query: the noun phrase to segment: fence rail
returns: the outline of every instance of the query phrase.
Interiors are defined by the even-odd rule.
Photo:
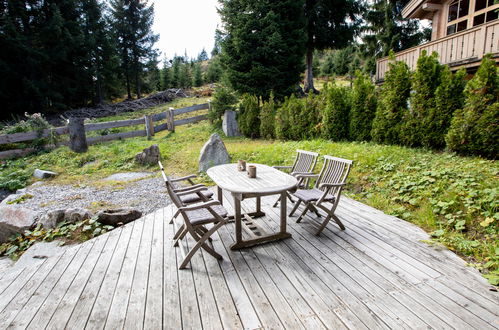
[[[186,113],[209,109],[211,104],[205,103],[177,109],[171,108],[164,112],[153,115],[147,115],[142,118],[126,120],[122,120],[84,124],[83,128],[85,132],[115,128],[144,125],[144,129],[132,131],[109,134],[100,136],[90,137],[84,136],[88,145],[109,141],[128,138],[146,136],[150,138],[156,133],[161,131],[168,130],[174,132],[176,126],[180,126],[197,122],[207,119],[207,115],[201,115],[175,120],[175,116]],[[11,144],[49,137],[54,135],[58,136],[70,134],[70,140],[72,136],[69,125],[50,129],[46,129],[41,132],[28,132],[0,135],[0,145]],[[0,159],[23,156],[36,150],[33,148],[25,148],[23,149],[13,149],[0,152]],[[45,146],[48,148],[54,148],[63,145],[71,145],[71,142],[58,142],[57,145]],[[165,120],[167,122],[155,124],[155,122],[159,122]]]

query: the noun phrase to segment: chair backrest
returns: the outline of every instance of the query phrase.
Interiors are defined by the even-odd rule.
[[[326,155],[324,158],[324,164],[315,185],[316,188],[319,188],[320,184],[329,183],[345,183],[351,168],[353,162],[350,160],[330,156]]]
[[[174,190],[175,188],[173,184],[168,177],[165,172],[162,164],[159,160],[158,162],[167,190],[168,194],[171,200],[177,208],[179,208],[185,206],[182,202],[179,197],[175,192]]]
[[[297,154],[295,161],[292,167],[291,172],[312,172],[317,162],[317,159],[319,155],[318,153],[307,151],[298,149],[296,150]]]

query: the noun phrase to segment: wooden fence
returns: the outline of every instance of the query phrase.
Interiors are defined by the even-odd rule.
[[[175,120],[175,117],[183,114],[196,111],[210,109],[210,103],[205,103],[183,108],[175,109],[171,108],[164,112],[153,115],[147,115],[142,118],[134,119],[82,124],[84,132],[132,126],[144,125],[144,129],[110,134],[98,136],[88,137],[80,131],[77,135],[85,137],[87,145],[113,140],[144,136],[151,138],[155,133],[166,130],[173,132],[175,131],[175,127],[201,121],[207,119],[206,114]],[[35,140],[41,138],[46,138],[52,136],[70,135],[70,141],[59,142],[55,145],[46,147],[51,148],[63,145],[72,145],[71,140],[75,134],[71,134],[71,125],[50,129],[46,129],[41,132],[28,132],[0,135],[0,145],[10,144]],[[0,152],[0,159],[4,159],[17,156],[23,156],[36,150],[33,148],[26,148],[24,149],[13,149]],[[162,121],[166,121],[159,124]]]

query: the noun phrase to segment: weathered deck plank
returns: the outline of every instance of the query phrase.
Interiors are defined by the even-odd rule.
[[[168,207],[78,246],[68,248],[63,254],[47,258],[24,269],[18,268],[0,274],[0,329],[7,328],[119,328],[131,329],[186,328],[265,329],[269,328],[402,329],[453,328],[460,329],[499,329],[499,297],[475,270],[468,268],[462,260],[447,250],[429,246],[421,242],[429,236],[413,225],[345,197],[336,211],[348,229],[341,231],[331,223],[319,237],[315,236],[314,216],[308,214],[302,223],[297,224],[294,217],[288,218],[288,229],[293,238],[232,252],[230,246],[234,241],[234,223],[224,226],[213,237],[213,246],[225,259],[219,262],[203,251],[196,254],[186,270],[177,270],[182,256],[179,248],[172,247],[172,237],[182,220],[177,218],[175,226],[167,223],[174,210]],[[257,220],[267,232],[279,229],[279,209],[270,207],[276,196],[262,198],[262,206],[267,215]],[[242,211],[254,209],[254,200],[249,199],[242,202]],[[233,200],[224,196],[224,203],[231,213]],[[193,244],[188,238],[183,245]]]

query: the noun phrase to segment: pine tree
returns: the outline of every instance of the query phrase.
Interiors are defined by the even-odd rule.
[[[131,90],[133,82],[138,99],[141,95],[142,74],[146,63],[150,60],[157,57],[157,51],[153,47],[159,36],[152,33],[152,27],[154,15],[154,4],[148,6],[147,1],[133,0],[110,0],[112,18],[114,31],[118,40],[118,48],[120,52],[122,70],[125,77],[128,98],[132,98]]]
[[[203,82],[202,72],[201,65],[199,62],[195,62],[193,66],[193,86],[197,87],[202,86]]]
[[[208,60],[208,56],[206,50],[203,48],[201,52],[198,56],[197,61],[199,62],[203,61],[207,61]]]
[[[325,139],[329,139],[335,141],[339,141],[347,139],[348,135],[348,125],[350,106],[350,100],[349,89],[344,87],[334,86],[327,89],[326,102],[326,106],[323,113],[322,124],[322,135]]]
[[[376,59],[381,57],[388,56],[390,51],[397,52],[420,44],[429,38],[429,34],[430,30],[421,30],[418,20],[409,20],[403,19],[401,14],[402,10],[409,0],[378,0],[373,2],[366,13],[363,17],[366,23],[363,28],[363,53],[366,60],[366,69],[369,73],[374,74],[376,70]]]
[[[305,36],[304,31],[303,0],[263,1],[241,0],[221,0],[220,12],[224,26],[225,32],[222,42],[222,57],[228,79],[236,91],[243,93],[248,93],[267,100],[272,90],[278,99],[292,92],[299,81],[303,66],[303,60]]]
[[[313,83],[313,55],[314,50],[322,50],[328,48],[339,49],[345,47],[353,40],[358,28],[360,22],[358,16],[362,9],[359,1],[351,0],[305,0],[305,13],[306,21],[305,26],[306,40],[306,62],[305,83],[304,88],[307,93],[310,90],[315,90]]]
[[[222,75],[222,67],[220,61],[220,56],[214,56],[216,57],[212,57],[208,64],[208,66],[206,72],[206,81],[212,83],[218,82],[221,79]]]
[[[161,70],[161,90],[165,90],[172,87],[171,67],[169,67],[169,61],[165,58],[163,61],[163,66]]]
[[[181,73],[180,73],[182,61],[182,58],[176,55],[175,55],[172,61],[172,65],[171,72],[172,70],[171,83],[172,87],[176,88],[180,88],[181,87],[180,83],[180,77]]]

